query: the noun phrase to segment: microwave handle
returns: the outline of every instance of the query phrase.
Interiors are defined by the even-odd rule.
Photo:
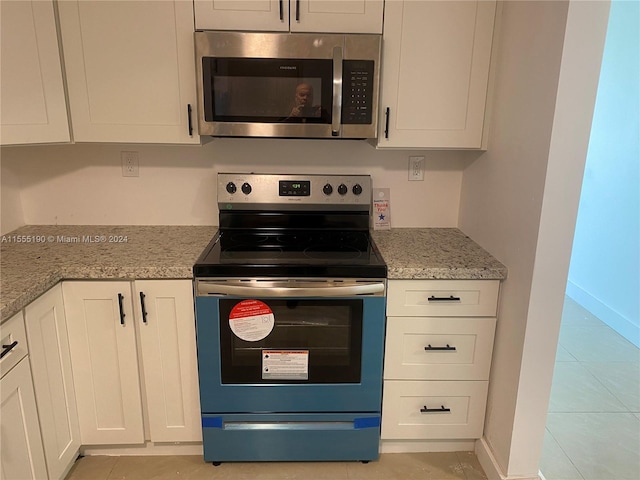
[[[332,136],[340,136],[342,102],[343,63],[343,51],[341,46],[335,46],[333,50],[333,93],[332,116],[332,123],[331,130]]]

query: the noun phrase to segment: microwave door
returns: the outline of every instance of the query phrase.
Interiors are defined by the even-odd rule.
[[[289,59],[223,58],[208,57],[203,59],[203,74],[209,88],[205,89],[204,104],[204,120],[216,128],[215,134],[235,134],[251,136],[258,134],[262,136],[286,136],[329,135],[335,118],[334,103],[334,61],[330,59]]]

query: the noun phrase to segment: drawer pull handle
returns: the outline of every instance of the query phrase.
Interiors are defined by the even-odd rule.
[[[8,345],[2,345],[3,350],[1,354],[0,353],[0,358],[2,358],[6,355],[14,348],[18,345],[18,341],[15,341]]]
[[[423,349],[426,351],[456,351],[456,347],[454,345],[453,347],[448,344],[445,346],[438,347],[434,347],[430,344]]]
[[[446,408],[442,405],[440,408],[436,408],[430,409],[425,406],[421,409],[420,410],[421,413],[426,413],[445,412],[450,412],[451,410],[450,408]]]
[[[436,297],[432,295],[428,299],[429,302],[460,302],[461,298],[459,297],[453,297],[455,296],[451,295],[448,297]]]

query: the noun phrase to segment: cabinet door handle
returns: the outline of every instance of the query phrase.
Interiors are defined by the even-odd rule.
[[[279,9],[280,21],[283,22],[284,20],[284,9],[283,0],[280,0],[279,3]]]
[[[120,321],[121,325],[124,325],[124,320],[126,315],[125,315],[122,302],[124,297],[122,294],[118,293],[118,300],[120,317]]]
[[[458,297],[453,297],[455,296],[451,295],[448,297],[436,297],[432,295],[428,299],[429,302],[460,302],[462,298]]]
[[[423,349],[426,351],[456,351],[456,347],[451,347],[448,343],[447,345],[442,347],[434,347],[430,344]]]
[[[188,119],[188,133],[190,137],[193,136],[193,132],[192,113],[192,108],[190,104],[187,105]]]
[[[0,353],[0,358],[2,358],[6,355],[14,348],[18,345],[18,341],[15,341],[8,345],[2,345],[3,350],[1,354]]]
[[[386,116],[385,123],[385,131],[384,129],[385,138],[388,139],[389,137],[389,131],[390,113],[390,109],[391,108],[387,107],[385,113],[385,118]]]
[[[420,410],[421,413],[427,413],[446,412],[450,412],[451,410],[450,408],[446,408],[443,405],[439,408],[428,409],[427,406],[423,406]]]
[[[140,295],[140,299],[142,315],[142,319],[144,324],[148,323],[147,322],[147,312],[145,306],[145,295],[141,290]]]
[[[300,0],[296,0],[296,21],[299,22],[300,22]]]

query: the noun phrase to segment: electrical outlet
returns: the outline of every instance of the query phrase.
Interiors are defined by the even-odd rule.
[[[126,151],[121,151],[122,171],[122,177],[139,177],[139,163],[138,152]]]
[[[410,181],[420,181],[424,180],[424,156],[409,156],[408,179]]]

